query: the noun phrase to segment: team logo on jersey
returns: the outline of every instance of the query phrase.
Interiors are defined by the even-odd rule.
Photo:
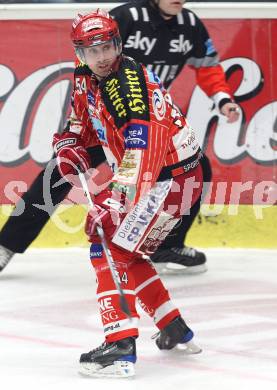
[[[154,113],[157,119],[160,121],[164,118],[166,111],[166,103],[164,99],[163,95],[160,89],[156,89],[153,91],[152,100],[152,104]]]
[[[170,41],[170,47],[169,52],[177,53],[181,53],[185,54],[189,52],[193,47],[193,46],[187,38],[185,41],[185,38],[183,34],[182,33],[179,37],[179,39],[174,39]]]
[[[124,130],[125,143],[125,147],[128,149],[136,148],[141,149],[146,149],[148,145],[148,126],[140,124],[134,124],[134,123],[130,125]]]

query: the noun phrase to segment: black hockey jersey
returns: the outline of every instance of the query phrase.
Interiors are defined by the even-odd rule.
[[[118,22],[123,44],[123,53],[142,63],[155,72],[159,77],[166,88],[168,88],[186,64],[193,67],[196,72],[197,82],[207,95],[211,97],[219,93],[221,99],[230,97],[230,90],[225,80],[225,76],[222,68],[219,64],[218,55],[204,25],[201,21],[191,10],[183,9],[180,13],[169,20],[163,19],[157,10],[151,4],[149,0],[138,0],[117,7],[109,12]]]

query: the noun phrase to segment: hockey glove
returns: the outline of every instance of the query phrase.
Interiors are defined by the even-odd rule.
[[[100,225],[104,231],[105,237],[110,241],[113,237],[115,232],[125,216],[127,212],[126,200],[126,196],[124,194],[106,189],[99,194],[95,196],[94,203],[94,209],[90,211],[87,217],[85,227],[85,232],[89,237],[89,241],[93,242],[97,234],[96,229],[97,225]]]
[[[90,157],[84,146],[80,136],[77,134],[70,132],[65,132],[62,134],[54,134],[52,143],[57,159],[58,168],[61,175],[63,177],[68,181],[74,184],[74,177],[70,175],[76,175],[78,172],[78,168],[85,172],[90,168]]]

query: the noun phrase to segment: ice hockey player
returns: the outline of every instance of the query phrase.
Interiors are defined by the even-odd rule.
[[[155,343],[159,349],[172,349],[181,344],[187,347],[187,353],[198,353],[201,349],[192,342],[194,334],[183,319],[180,312],[171,301],[169,295],[152,264],[146,256],[152,253],[160,244],[185,211],[191,207],[200,196],[202,188],[202,169],[199,163],[202,154],[193,131],[180,111],[175,107],[170,95],[162,86],[158,77],[131,58],[122,55],[122,45],[117,23],[105,12],[99,10],[85,15],[78,15],[73,22],[71,37],[76,54],[80,61],[75,71],[70,124],[68,131],[54,136],[53,145],[57,158],[60,174],[69,179],[80,169],[86,171],[90,163],[85,151],[90,146],[101,145],[114,172],[111,185],[94,197],[94,209],[89,212],[85,229],[91,243],[90,256],[97,278],[97,295],[106,341],[99,347],[80,356],[81,373],[93,376],[133,376],[136,359],[136,339],[138,335],[138,315],[135,303],[137,298],[159,330]],[[102,244],[96,232],[96,225],[101,225],[116,267],[129,308],[131,320],[123,312]]]

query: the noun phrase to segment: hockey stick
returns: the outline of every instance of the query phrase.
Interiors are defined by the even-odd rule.
[[[108,247],[104,234],[104,232],[101,226],[97,225],[96,228],[97,233],[101,240],[102,245],[104,250],[114,283],[119,294],[120,306],[122,310],[128,317],[131,321],[131,315],[129,307],[124,293],[121,287],[119,274],[116,268],[116,266],[109,248]],[[94,209],[94,205],[92,200],[90,194],[85,176],[83,172],[79,168],[78,175],[81,182],[84,193],[88,200],[89,205],[92,210]]]

